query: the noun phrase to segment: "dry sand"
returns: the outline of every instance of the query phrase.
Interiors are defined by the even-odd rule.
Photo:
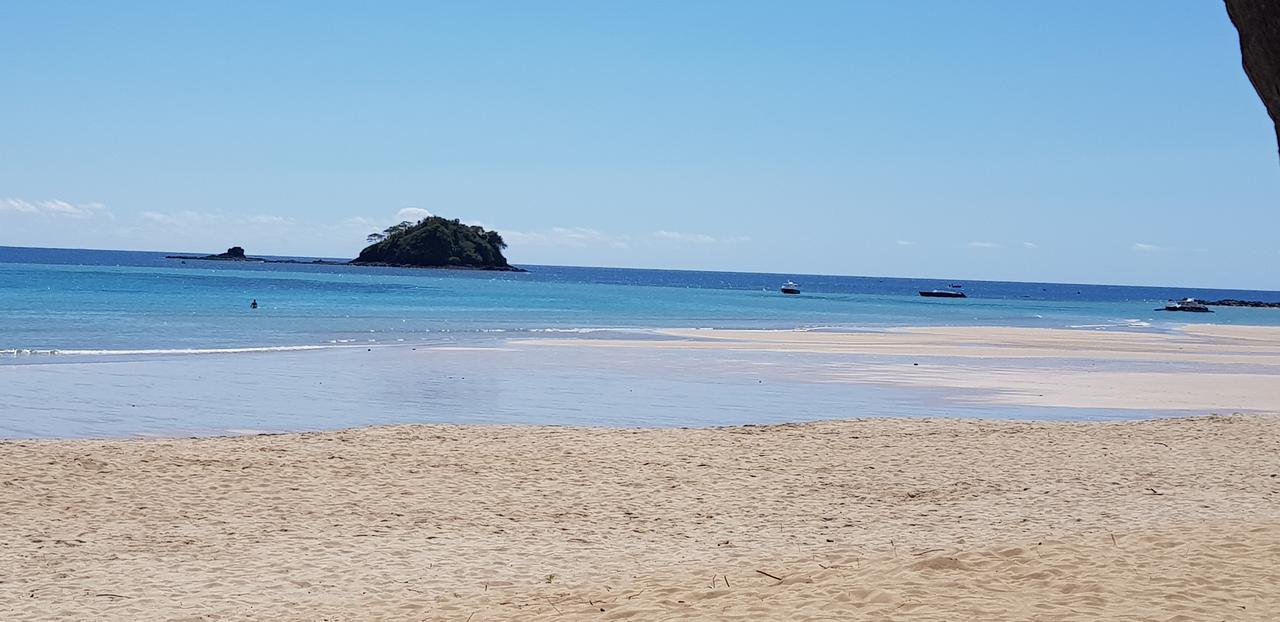
[[[104,441],[15,441],[0,443],[0,619],[101,620],[685,620],[1272,620],[1280,618],[1280,418],[1233,416],[1118,423],[1033,423],[940,420],[856,421],[719,429],[626,430],[541,427],[396,426],[323,433],[211,439]]]

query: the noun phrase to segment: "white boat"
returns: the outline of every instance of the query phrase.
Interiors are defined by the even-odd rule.
[[[1162,309],[1156,310],[1191,312],[1200,312],[1198,313],[1213,312],[1205,304],[1193,298],[1188,298],[1178,301],[1171,301]]]
[[[798,285],[791,281],[787,281],[780,289],[781,293],[789,295],[797,295],[801,293]]]

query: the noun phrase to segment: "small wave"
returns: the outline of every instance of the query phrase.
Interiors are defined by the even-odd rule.
[[[1108,323],[1096,324],[1087,324],[1069,325],[1068,328],[1079,329],[1096,329],[1119,328],[1138,328],[1151,327],[1152,323],[1139,319],[1117,319]]]
[[[47,350],[35,349],[4,349],[0,351],[0,356],[45,356],[61,354],[62,350],[52,349]]]
[[[597,328],[534,328],[527,331],[531,333],[560,333],[583,334],[602,332],[619,332],[623,329]]]
[[[327,349],[334,346],[312,345],[294,346],[237,347],[229,348],[187,348],[165,349],[14,349],[0,350],[0,356],[113,356],[215,354],[300,351]]]
[[[890,327],[866,325],[808,325],[789,329],[795,332],[838,333],[856,333],[883,332]]]
[[[267,430],[248,428],[230,428],[226,430],[227,434],[246,436],[251,435],[266,435],[275,434],[274,432]]]

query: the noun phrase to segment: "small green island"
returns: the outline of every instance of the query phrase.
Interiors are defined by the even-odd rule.
[[[510,265],[503,254],[506,244],[498,232],[437,216],[431,216],[415,222],[404,221],[367,237],[368,246],[363,249],[357,258],[348,262],[321,260],[274,259],[246,256],[243,247],[233,246],[223,253],[207,255],[168,255],[166,259],[249,262],[258,263],[270,263],[410,267],[526,272],[526,270]]]
[[[371,243],[350,264],[357,265],[380,265],[406,267],[427,267],[514,271],[524,271],[509,264],[502,251],[507,245],[498,232],[437,216],[430,216],[415,223],[407,221],[392,226],[381,232],[370,234],[366,240]]]

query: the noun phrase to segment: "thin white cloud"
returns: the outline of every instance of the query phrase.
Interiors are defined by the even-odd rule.
[[[426,209],[413,207],[407,207],[398,211],[396,215],[397,222],[408,221],[413,222],[417,222],[434,215]]]
[[[146,211],[137,214],[146,224],[163,229],[187,229],[212,227],[221,225],[242,226],[254,225],[274,228],[293,227],[298,223],[291,217],[267,214],[249,215],[235,215],[216,212],[204,212],[188,210],[173,212]]]
[[[1001,246],[999,243],[980,241],[969,242],[969,246],[975,248],[985,248],[989,249],[996,248],[1000,248]]]
[[[1032,242],[1028,242],[1024,241],[1023,243],[1022,241],[1022,246],[1029,249],[1033,249],[1040,248],[1038,244]]]
[[[533,247],[599,248],[627,249],[636,246],[651,246],[660,245],[668,247],[673,244],[686,245],[707,245],[748,243],[753,239],[748,236],[716,237],[709,234],[661,230],[645,235],[634,236],[625,234],[616,234],[585,227],[555,227],[547,230],[533,231],[504,231],[503,236],[512,246]]]
[[[0,211],[13,212],[23,214],[38,214],[42,211],[32,203],[18,199],[8,198],[0,201]]]
[[[1131,249],[1136,252],[1154,252],[1162,250],[1162,247],[1155,245],[1135,242],[1132,246]]]
[[[652,237],[658,240],[683,243],[702,244],[741,243],[752,241],[749,236],[740,236],[725,238],[718,238],[707,234],[676,232],[665,230],[660,230],[652,234]]]
[[[176,212],[160,212],[150,211],[142,212],[138,215],[149,224],[165,228],[184,228],[203,227],[235,221],[236,220],[220,213],[201,212],[190,210],[184,210]]]
[[[178,218],[172,215],[150,211],[139,213],[140,217],[147,222],[159,225],[171,226],[179,224]]]
[[[913,241],[901,240],[896,240],[896,244],[900,246],[912,246],[917,243]]]
[[[549,230],[529,232],[511,231],[502,234],[507,243],[532,246],[585,248],[594,247],[628,248],[630,240],[628,236],[611,234],[595,229],[580,227],[556,227]]]
[[[56,218],[89,219],[100,215],[110,218],[112,213],[103,204],[95,202],[89,203],[72,203],[60,200],[42,200],[32,201],[16,198],[2,198],[0,202],[0,213],[12,213],[31,216],[40,216]]]
[[[251,216],[246,219],[248,223],[272,226],[291,226],[297,223],[294,218],[289,217],[285,217],[273,215],[257,215]]]

